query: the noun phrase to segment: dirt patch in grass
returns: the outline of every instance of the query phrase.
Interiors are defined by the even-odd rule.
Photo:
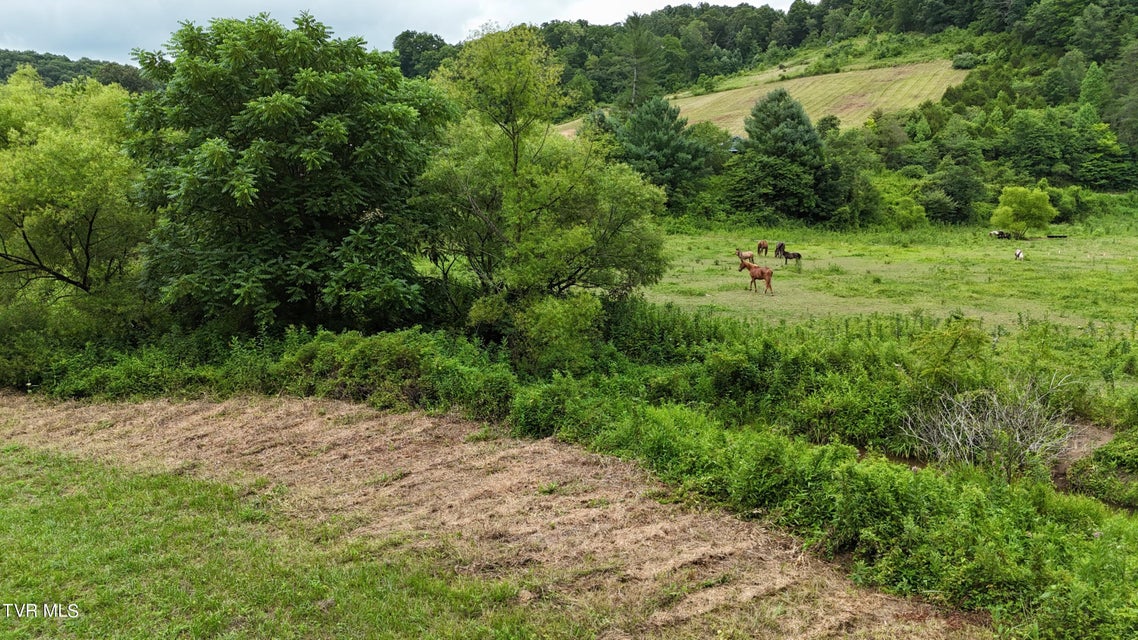
[[[553,440],[514,440],[479,424],[447,416],[381,413],[353,404],[311,399],[246,398],[223,401],[156,401],[102,404],[45,402],[17,394],[0,394],[0,437],[2,441],[98,459],[141,471],[167,471],[236,483],[255,492],[284,487],[280,505],[290,516],[328,525],[342,535],[376,538],[399,548],[446,548],[459,573],[516,577],[525,585],[518,597],[527,606],[568,611],[589,633],[604,638],[838,638],[986,638],[992,635],[984,616],[958,613],[856,587],[836,567],[805,552],[797,539],[720,511],[681,502],[634,463],[594,454]]]

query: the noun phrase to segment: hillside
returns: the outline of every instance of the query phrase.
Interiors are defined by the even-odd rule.
[[[962,83],[969,71],[953,69],[948,59],[785,79],[778,79],[785,73],[793,73],[796,68],[766,70],[750,76],[733,79],[731,84],[742,86],[703,95],[680,94],[671,98],[672,103],[680,107],[682,116],[691,124],[709,121],[739,136],[745,135],[744,122],[754,104],[769,92],[779,88],[786,88],[793,97],[802,104],[813,122],[827,115],[837,115],[845,127],[860,125],[877,109],[890,112],[913,108],[926,101],[938,102],[948,88]],[[558,130],[564,133],[574,132],[580,123],[578,119],[558,126]]]
[[[953,70],[948,60],[873,69],[858,70],[783,80],[763,81],[747,86],[700,96],[680,97],[673,101],[690,124],[709,120],[736,135],[744,135],[743,122],[754,103],[772,90],[784,88],[801,103],[814,122],[827,115],[837,115],[844,125],[861,125],[876,108],[889,112],[915,107],[927,100],[939,101],[947,88],[962,82],[968,71]],[[770,76],[769,72],[758,77]]]

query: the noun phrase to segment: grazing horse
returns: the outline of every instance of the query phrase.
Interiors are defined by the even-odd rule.
[[[754,260],[754,253],[749,251],[743,252],[736,248],[735,253],[741,261],[750,260]]]
[[[776,246],[775,253],[776,258],[784,256],[785,252],[785,242],[778,242]]]
[[[766,240],[760,240],[757,245],[757,250],[756,255],[768,255],[768,244]]]
[[[785,252],[785,250],[783,254],[784,260],[784,266],[788,263],[790,259],[796,260],[796,264],[800,264],[801,254],[796,252]]]
[[[769,292],[773,295],[773,289],[771,283],[773,274],[773,270],[767,267],[757,265],[748,261],[742,260],[738,271],[748,269],[752,280],[748,286],[748,290],[754,289],[757,293],[757,281],[761,279],[765,281],[765,288],[764,293]]]

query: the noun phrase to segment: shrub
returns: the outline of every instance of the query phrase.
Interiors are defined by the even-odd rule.
[[[1071,431],[1062,411],[1051,404],[1051,398],[1064,383],[1059,378],[1048,381],[1030,380],[1023,382],[1014,381],[1001,391],[987,389],[958,393],[943,392],[909,415],[905,423],[905,431],[917,444],[918,450],[925,455],[943,463],[983,466],[997,471],[1008,481],[1030,471],[1049,468],[1054,459],[1065,447]]]
[[[519,337],[518,360],[522,369],[543,378],[555,371],[578,374],[590,371],[593,367],[600,337],[601,303],[594,295],[583,293],[564,298],[544,297],[518,314],[516,318],[516,324]]]
[[[622,401],[617,398],[602,399],[589,391],[585,383],[570,376],[555,374],[551,382],[521,388],[514,397],[509,419],[512,434],[521,437],[541,438],[555,435],[564,440],[588,444],[621,413]]]
[[[983,58],[975,53],[969,52],[964,52],[953,55],[952,62],[952,68],[960,70],[969,70],[974,68],[983,62]]]

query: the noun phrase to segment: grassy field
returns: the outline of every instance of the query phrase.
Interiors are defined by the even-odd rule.
[[[6,445],[0,452],[0,595],[5,603],[22,606],[22,618],[13,606],[0,620],[0,638],[157,638],[168,637],[355,638],[412,638],[533,637],[535,618],[517,605],[518,585],[505,581],[465,578],[443,570],[443,558],[413,558],[409,553],[391,553],[381,540],[342,539],[330,528],[303,527],[273,513],[273,487],[249,490],[167,474],[138,475],[96,463]]]
[[[822,59],[827,49],[805,50],[780,66],[718,79],[715,92],[698,96],[686,91],[666,97],[679,108],[690,125],[708,120],[738,136],[745,135],[743,124],[755,102],[776,88],[785,88],[805,109],[813,122],[827,115],[837,115],[845,126],[860,126],[876,108],[888,112],[915,107],[928,100],[938,102],[948,88],[961,83],[969,72],[952,68],[949,47],[943,43],[908,48],[887,59],[878,59],[867,53],[872,47],[863,42],[856,42],[856,53],[842,57],[841,72],[806,76],[811,65]],[[557,126],[557,131],[567,135],[572,134],[581,123],[580,118]]]
[[[1075,326],[1107,322],[1132,332],[1138,321],[1138,222],[1123,219],[1075,227],[1053,227],[1052,234],[1067,234],[1066,238],[1034,238],[1027,241],[990,240],[982,228],[929,229],[907,233],[896,232],[835,233],[806,229],[769,229],[751,228],[672,235],[667,238],[667,253],[672,265],[663,280],[648,291],[650,301],[673,303],[681,308],[709,310],[718,313],[762,318],[769,322],[802,322],[819,316],[878,313],[929,314],[942,316],[955,311],[991,324],[1011,325],[1024,318],[1043,319]],[[739,271],[734,249],[753,250],[759,238],[770,242],[770,256],[757,262],[774,268],[773,296],[746,291],[750,276]],[[800,265],[773,258],[775,241],[786,241],[788,249],[804,255]],[[1014,249],[1023,248],[1026,260],[1014,261]]]
[[[680,97],[673,101],[690,124],[710,121],[736,135],[746,135],[742,124],[755,103],[769,92],[784,87],[793,98],[800,102],[813,122],[827,115],[837,115],[845,125],[861,125],[874,110],[894,111],[917,106],[927,100],[939,101],[946,89],[963,81],[967,71],[954,70],[947,59],[881,68],[856,70],[839,73],[779,80],[777,71],[761,73],[753,77],[754,82],[737,88],[699,96]]]

